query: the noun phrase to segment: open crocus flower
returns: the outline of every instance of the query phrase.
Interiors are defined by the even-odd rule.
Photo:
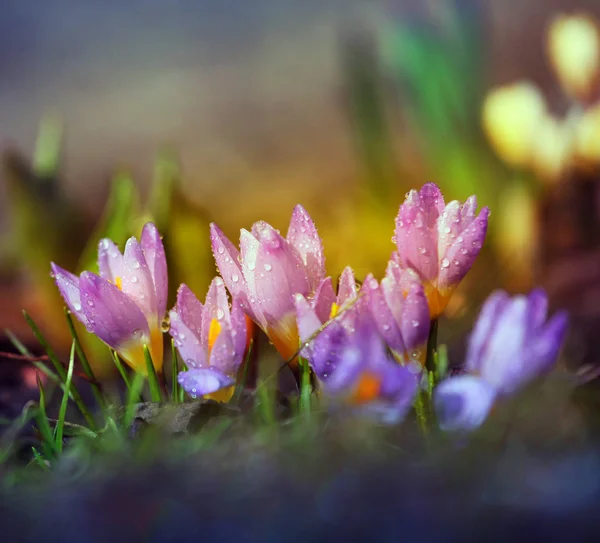
[[[178,291],[176,307],[170,311],[170,333],[180,354],[189,370],[179,373],[178,380],[184,390],[194,398],[202,396],[219,401],[228,401],[232,396],[238,370],[243,360],[247,339],[246,317],[240,303],[234,299],[230,310],[226,289],[221,278],[217,277],[211,282],[204,306],[186,285],[181,285]]]
[[[369,274],[365,280],[371,310],[378,329],[399,362],[403,363],[414,359],[423,365],[425,363],[426,349],[430,328],[430,316],[428,303],[423,286],[417,274],[411,268],[403,269],[394,261],[390,261],[385,276],[379,285],[375,278]]]
[[[499,291],[492,294],[485,303],[470,338],[465,367],[467,374],[452,377],[441,383],[435,390],[434,402],[442,430],[473,430],[483,423],[496,399],[511,395],[536,378],[550,371],[554,365],[566,332],[567,318],[565,312],[559,312],[547,321],[547,297],[543,290],[537,288],[527,296],[520,295],[510,298],[505,292]]]
[[[233,297],[239,300],[246,313],[259,325],[284,358],[288,359],[298,350],[299,342],[295,316],[294,295],[298,293],[307,296],[315,292],[325,276],[324,258],[322,244],[313,221],[302,206],[297,205],[294,209],[286,238],[282,237],[279,232],[266,222],[260,221],[253,225],[251,231],[241,230],[239,252],[215,224],[211,224],[211,234],[212,248],[220,274]]]
[[[342,272],[339,282],[337,296],[334,290],[331,278],[329,277],[323,280],[312,297],[308,298],[299,293],[295,294],[294,299],[296,311],[296,317],[300,340],[303,344],[327,321],[337,315],[339,311],[355,300],[359,295],[353,270],[347,266]]]
[[[366,296],[361,296],[350,308],[329,324],[304,348],[302,353],[306,358],[322,384],[325,394],[385,422],[396,422],[403,419],[406,413],[411,406],[417,391],[421,372],[419,365],[399,365],[389,354],[384,340],[378,332],[370,311]]]
[[[95,335],[120,354],[133,369],[143,374],[147,373],[143,347],[148,345],[156,371],[162,371],[163,357],[163,343],[161,326],[166,312],[168,281],[166,258],[160,235],[153,223],[146,223],[139,242],[133,237],[128,240],[123,255],[110,239],[100,240],[98,255],[99,275],[85,271],[78,277],[52,263],[51,268],[57,285],[69,309],[86,327],[89,332]]]
[[[432,319],[437,318],[444,310],[454,290],[470,269],[483,244],[487,228],[489,209],[485,206],[476,217],[477,200],[475,196],[469,197],[463,205],[454,200],[446,205],[440,189],[433,183],[423,185],[420,191],[412,190],[408,193],[406,200],[400,207],[396,220],[395,240],[398,250],[392,257],[402,268],[412,268],[417,272],[424,285],[429,304]]]

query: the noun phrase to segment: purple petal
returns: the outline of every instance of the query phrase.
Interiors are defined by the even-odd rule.
[[[543,325],[546,320],[548,311],[548,298],[545,292],[542,288],[533,289],[528,296],[528,310],[527,327],[529,331],[533,332],[537,330]]]
[[[236,353],[245,353],[247,340],[247,326],[246,315],[238,299],[233,299],[230,312],[230,320],[234,346]]]
[[[250,269],[250,263],[245,271],[248,283],[251,287],[249,276],[252,277],[257,304],[259,304],[267,325],[275,326],[288,315],[294,312],[294,295],[298,293],[307,295],[309,291],[309,282],[303,265],[296,253],[285,239],[274,229],[269,225],[263,222],[257,230],[258,250],[253,265],[254,269]],[[246,254],[242,255],[246,265]]]
[[[319,319],[322,323],[327,321],[330,317],[333,305],[336,301],[336,295],[332,283],[331,277],[328,277],[320,282],[315,292],[312,305]]]
[[[162,240],[157,228],[152,222],[148,222],[143,228],[140,242],[155,288],[156,301],[159,318],[163,318],[166,312],[167,307],[168,287],[168,276],[166,256]]]
[[[466,375],[448,379],[439,384],[434,392],[434,405],[440,428],[445,431],[463,430],[468,431],[475,430],[485,421],[496,397],[495,390],[484,381],[474,376]]]
[[[399,261],[403,268],[413,268],[425,280],[430,280],[436,277],[438,273],[437,232],[437,219],[439,215],[439,207],[434,204],[433,189],[429,187],[425,192],[426,198],[424,202],[418,192],[414,190],[410,191],[405,201],[401,206],[396,219],[395,236]]]
[[[430,316],[428,304],[424,291],[423,286],[419,284],[413,284],[410,288],[408,294],[401,307],[402,311],[402,316],[400,322],[400,329],[406,350],[411,351],[425,344],[429,336],[430,324]]]
[[[305,209],[300,205],[296,205],[293,211],[286,238],[289,243],[295,248],[305,265],[309,280],[311,290],[314,291],[325,276],[325,260],[323,250],[322,243],[314,223]]]
[[[241,229],[240,234],[240,245],[243,277],[245,288],[245,297],[239,298],[242,303],[247,300],[245,309],[251,311],[248,313],[264,330],[268,326],[257,300],[255,278],[255,274],[259,249],[260,245],[256,237],[245,229]]]
[[[456,236],[451,245],[442,253],[440,248],[440,271],[438,279],[438,289],[441,290],[454,288],[464,277],[470,269],[479,253],[484,241],[487,230],[488,219],[489,215],[489,209],[484,207],[476,219],[472,222]]]
[[[509,296],[506,292],[498,290],[492,293],[484,303],[469,339],[465,365],[468,372],[479,372],[484,354],[494,328],[498,321],[500,316],[507,306],[510,300]]]
[[[192,368],[202,368],[208,365],[206,354],[206,346],[201,345],[199,338],[192,329],[185,324],[185,305],[180,303],[178,298],[178,304],[176,310],[169,311],[170,325],[169,333],[173,338],[180,355],[187,367]]]
[[[304,343],[319,329],[323,322],[316,313],[316,311],[304,296],[300,294],[296,294],[294,300],[296,311],[296,317],[300,341]]]
[[[206,299],[204,306],[202,322],[202,331],[200,337],[203,345],[208,345],[210,327],[214,318],[221,326],[226,322],[231,327],[229,303],[223,280],[219,277],[215,277],[210,284]]]
[[[51,271],[60,293],[71,312],[87,327],[89,327],[89,323],[82,307],[80,291],[79,278],[73,274],[62,268],[54,263],[51,263]]]
[[[248,287],[245,281],[240,262],[240,252],[223,233],[216,224],[211,223],[210,228],[211,241],[212,249],[218,270],[232,296],[238,299],[250,317],[256,320],[255,316],[248,300]]]
[[[108,238],[104,238],[99,242],[98,251],[98,257],[99,275],[103,278],[114,284],[117,282],[117,278],[123,276],[123,256],[114,242]]]
[[[354,273],[351,267],[347,266],[344,269],[340,277],[338,286],[337,303],[340,307],[349,301],[354,300],[357,296],[358,292]]]
[[[159,317],[157,311],[157,307],[156,294],[152,277],[143,253],[142,247],[136,239],[133,237],[127,241],[124,252],[123,263],[122,291],[134,301],[146,316],[150,325],[159,325],[162,320],[163,316]]]
[[[399,326],[387,302],[383,292],[376,279],[370,274],[365,279],[363,284],[368,290],[368,298],[370,310],[380,333],[391,349],[398,353],[404,353],[406,349]]]
[[[203,304],[197,298],[187,285],[183,284],[179,287],[177,294],[177,298],[175,310],[181,321],[194,335],[199,341],[202,336],[201,329],[202,331]]]
[[[178,382],[186,392],[194,398],[216,392],[221,389],[231,386],[235,383],[234,379],[217,370],[210,368],[205,368],[201,369],[196,369],[184,372],[178,373]]]
[[[80,279],[81,303],[87,320],[88,330],[117,351],[125,343],[131,340],[149,343],[149,330],[146,318],[138,306],[124,293],[111,283],[95,274],[88,272],[82,272]]]
[[[214,368],[227,375],[235,375],[242,361],[244,350],[236,351],[231,329],[224,320],[221,324],[221,329],[210,352],[209,363],[210,367]]]

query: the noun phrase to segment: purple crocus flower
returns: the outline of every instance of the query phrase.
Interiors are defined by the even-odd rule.
[[[427,183],[419,191],[413,190],[409,192],[396,217],[395,240],[398,250],[392,257],[401,267],[414,269],[422,280],[429,303],[432,318],[437,318],[444,310],[453,292],[471,267],[483,244],[487,229],[489,209],[485,206],[476,217],[477,200],[475,196],[469,197],[463,205],[454,200],[446,205],[440,189],[434,183]]]
[[[294,296],[297,323],[300,341],[304,343],[327,321],[336,316],[338,312],[357,299],[358,291],[354,273],[350,267],[346,267],[340,277],[337,295],[334,290],[331,277],[327,277],[320,283],[312,297],[308,298],[299,293]]]
[[[168,290],[168,280],[166,258],[160,235],[153,222],[144,226],[139,243],[134,236],[127,241],[123,255],[110,239],[100,240],[98,254],[99,275],[86,271],[78,277],[55,264],[51,264],[52,273],[62,296],[70,310],[86,327],[89,332],[95,335],[120,354],[133,369],[143,374],[147,373],[143,345],[148,345],[156,371],[162,371],[163,353],[162,322],[165,316]]]
[[[497,399],[509,396],[536,378],[550,371],[554,365],[567,329],[567,317],[565,312],[558,312],[551,318],[547,320],[548,299],[543,289],[535,289],[528,296],[520,295],[511,298],[507,293],[500,291],[493,293],[484,304],[470,338],[465,367],[467,374],[447,379],[436,387],[434,401],[441,428],[447,430],[473,430],[484,422],[493,404]]]
[[[211,224],[211,234],[212,248],[220,274],[233,297],[239,300],[244,310],[268,336],[283,357],[288,359],[296,352],[299,346],[294,304],[294,295],[298,293],[306,296],[313,294],[325,277],[325,270],[322,243],[312,220],[304,208],[298,205],[294,208],[286,238],[264,220],[253,224],[251,231],[241,230],[239,251],[215,224]]]
[[[324,393],[356,408],[362,413],[366,413],[386,422],[397,422],[403,418],[411,406],[418,388],[421,367],[415,364],[399,365],[389,354],[384,340],[379,333],[371,314],[366,296],[361,296],[337,319],[330,322],[303,350],[302,354],[308,359],[309,363],[322,384]]]
[[[181,285],[178,291],[176,307],[170,311],[170,333],[181,356],[189,370],[179,373],[178,380],[184,390],[194,398],[202,396],[220,401],[228,401],[232,395],[238,370],[243,360],[246,344],[246,318],[240,303],[234,299],[230,310],[227,294],[223,281],[220,277],[216,277],[211,284],[203,305],[186,285]]]
[[[368,297],[372,313],[378,329],[399,362],[406,362],[410,360],[416,360],[423,365],[425,361],[426,348],[430,327],[430,316],[428,303],[423,286],[417,274],[411,268],[403,269],[394,261],[390,261],[385,276],[379,285],[375,278],[369,274],[364,283],[367,287]]]

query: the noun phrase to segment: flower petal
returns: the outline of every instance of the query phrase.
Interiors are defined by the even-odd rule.
[[[294,301],[296,310],[296,317],[300,341],[304,343],[319,329],[323,322],[316,313],[314,308],[304,296],[300,294],[296,294],[294,297]]]
[[[340,307],[350,301],[355,299],[357,297],[358,293],[354,272],[351,267],[347,266],[343,270],[338,283],[337,303]]]
[[[148,221],[143,228],[140,242],[155,288],[157,311],[159,318],[163,318],[166,312],[167,307],[168,289],[168,276],[166,256],[163,243],[159,232],[154,223]]]
[[[208,363],[206,353],[206,346],[201,345],[199,338],[193,330],[186,325],[185,321],[188,317],[184,317],[186,310],[185,305],[180,303],[178,298],[178,304],[175,310],[169,311],[170,325],[169,333],[172,337],[181,357],[188,368],[200,368],[207,367]]]
[[[407,351],[411,351],[425,344],[428,338],[430,329],[430,316],[428,304],[422,284],[413,284],[410,288],[408,294],[401,307],[402,313],[400,324],[400,329],[404,344]]]
[[[236,353],[245,353],[248,340],[248,323],[252,324],[252,322],[247,320],[246,315],[238,299],[233,299],[230,312],[230,317],[231,329]]]
[[[83,272],[80,277],[81,302],[87,321],[87,329],[118,352],[121,346],[132,341],[149,344],[150,339],[148,324],[145,316],[132,299],[111,283],[95,274],[88,272]]]
[[[235,376],[243,358],[244,350],[236,351],[231,329],[230,325],[224,321],[220,331],[210,352],[209,363],[210,367],[218,370],[226,375]]]
[[[327,277],[318,285],[313,298],[312,305],[321,323],[326,322],[330,318],[333,306],[336,301],[336,296],[332,282],[331,277]]]
[[[300,205],[296,205],[293,210],[291,219],[286,238],[289,243],[295,248],[305,265],[310,284],[310,288],[314,291],[319,283],[325,278],[325,258],[321,239],[318,234],[315,224],[306,210]]]
[[[500,316],[510,302],[510,298],[506,292],[498,290],[490,295],[484,303],[469,339],[465,366],[467,371],[472,372],[479,372],[487,345],[492,335],[494,328],[498,322]]]
[[[223,388],[228,387],[234,384],[234,379],[217,370],[210,368],[205,368],[201,369],[195,369],[178,374],[178,382],[187,393],[194,398],[205,395],[214,393]]]
[[[229,302],[223,281],[220,277],[215,277],[210,284],[204,305],[202,321],[201,341],[203,345],[209,345],[209,333],[213,319],[217,320],[221,326],[226,322],[231,329]]]
[[[254,269],[250,269],[250,262],[244,271],[249,285],[252,279],[256,298],[256,303],[260,305],[261,311],[268,326],[276,326],[286,317],[294,312],[294,296],[297,292],[306,296],[309,292],[309,283],[304,266],[295,252],[286,240],[272,227],[266,223],[260,223],[256,231],[257,238],[259,245],[253,265]],[[246,264],[246,256],[243,252],[243,260]]]
[[[531,332],[537,331],[541,327],[543,326],[547,318],[548,310],[548,298],[545,292],[542,288],[536,288],[529,293],[528,298],[528,308],[527,329]]]
[[[364,284],[368,290],[368,298],[370,310],[374,320],[381,335],[392,350],[398,353],[402,353],[406,351],[406,347],[398,324],[385,298],[384,293],[374,277],[370,273],[365,279]]]
[[[123,256],[114,242],[107,238],[100,240],[98,247],[98,259],[99,275],[103,278],[116,285],[117,278],[122,278],[123,272]]]
[[[87,327],[89,326],[88,320],[82,307],[80,291],[79,278],[73,274],[65,270],[54,263],[51,263],[51,272],[54,277],[55,281],[60,293],[71,312]]]
[[[123,259],[123,267],[122,288],[123,292],[131,298],[138,306],[146,316],[150,325],[159,326],[164,316],[159,317],[157,310],[156,292],[150,271],[147,264],[142,248],[138,241],[133,237],[127,241],[124,252]]]
[[[178,288],[176,305],[174,309],[182,323],[192,332],[196,339],[200,340],[202,336],[201,330],[202,330],[203,305],[187,285],[183,284]]]
[[[434,392],[434,405],[440,427],[444,431],[464,430],[468,431],[475,430],[485,421],[496,397],[495,390],[483,380],[474,376],[464,375],[445,380],[437,386]]]

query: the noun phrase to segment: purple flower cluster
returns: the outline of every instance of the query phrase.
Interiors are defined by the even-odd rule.
[[[472,266],[485,240],[489,210],[484,207],[477,216],[474,195],[462,204],[456,201],[446,204],[439,188],[431,183],[409,193],[396,218],[395,241],[397,247],[380,282],[370,273],[359,288],[351,268],[344,269],[336,286],[326,272],[323,245],[311,217],[300,204],[294,208],[286,236],[262,220],[241,231],[238,249],[215,224],[211,224],[211,243],[219,274],[210,287],[203,305],[185,284],[179,288],[175,307],[169,312],[170,333],[188,369],[179,374],[179,381],[190,396],[229,401],[248,345],[253,322],[265,333],[284,359],[294,364],[299,354],[307,359],[327,395],[389,421],[401,420],[412,404],[419,387],[431,324],[445,309],[451,294]],[[167,267],[162,241],[153,224],[145,225],[140,241],[130,238],[122,255],[110,239],[99,242],[99,275],[84,271],[79,278],[52,263],[54,277],[68,307],[89,330],[118,352],[136,371],[145,372],[143,346],[149,346],[156,369],[161,372],[163,353],[161,325],[167,314]],[[527,298],[495,293],[487,302],[472,335],[467,363],[469,374],[448,379],[437,387],[435,402],[443,428],[475,427],[483,421],[495,399],[509,394],[553,365],[565,331],[567,319],[561,313],[546,323],[546,297],[537,290]]]

